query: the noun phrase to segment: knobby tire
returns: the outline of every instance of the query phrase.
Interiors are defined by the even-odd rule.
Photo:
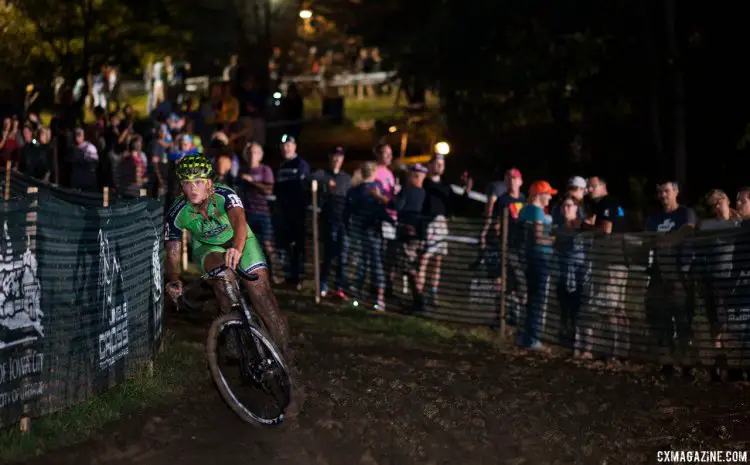
[[[280,406],[281,413],[273,418],[262,418],[243,405],[237,398],[229,386],[219,366],[218,349],[221,335],[225,330],[236,328],[242,331],[247,331],[242,318],[238,313],[232,312],[217,318],[213,323],[209,331],[207,343],[207,354],[209,367],[212,378],[220,394],[229,407],[244,421],[258,427],[279,425],[284,420],[284,410],[291,404],[292,394],[292,379],[287,367],[277,348],[265,330],[251,324],[248,329],[252,332],[252,338],[247,342],[252,343],[253,339],[257,341],[267,350],[268,354],[281,369],[280,377],[285,381],[282,394],[286,400],[285,405]],[[256,352],[255,347],[251,347],[249,352]],[[242,350],[239,346],[243,341],[238,341],[238,350]]]

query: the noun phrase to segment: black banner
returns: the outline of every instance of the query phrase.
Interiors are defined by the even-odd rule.
[[[40,185],[38,195],[26,194],[28,184],[14,180],[11,184],[13,201],[6,203],[1,215],[4,228],[4,240],[0,260],[0,427],[14,423],[23,415],[38,416],[53,412],[95,396],[139,372],[145,362],[149,361],[160,343],[162,330],[162,311],[163,209],[159,202],[146,199],[121,202],[109,207],[103,207],[85,194],[77,204],[77,193]]]

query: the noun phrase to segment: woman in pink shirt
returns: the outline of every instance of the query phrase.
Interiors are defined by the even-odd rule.
[[[389,167],[392,161],[392,150],[390,146],[386,144],[379,144],[375,149],[375,153],[377,165],[375,176],[375,181],[379,183],[383,194],[389,201],[393,199],[397,193],[396,188],[395,178]]]
[[[392,201],[400,190],[400,186],[396,185],[394,174],[389,168],[393,158],[392,149],[389,144],[380,144],[375,147],[374,153],[376,158],[377,167],[375,174],[375,181],[379,184],[384,199],[386,203]],[[396,279],[396,266],[398,262],[399,248],[399,243],[395,241],[396,235],[396,228],[391,224],[384,222],[382,227],[382,231],[384,242],[384,266],[386,274],[388,278],[387,283],[388,288],[386,293],[390,293],[392,284]],[[390,209],[386,209],[386,213],[395,220],[397,219],[397,211]]]

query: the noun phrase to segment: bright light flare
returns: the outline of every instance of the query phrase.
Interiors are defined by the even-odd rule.
[[[435,144],[435,145],[434,149],[436,154],[443,155],[448,155],[450,152],[450,145],[446,142],[442,141]]]
[[[275,99],[280,99],[282,96],[283,95],[279,92],[274,92],[273,97]]]
[[[313,15],[312,11],[308,9],[304,9],[299,12],[299,17],[306,20],[311,18]]]
[[[398,128],[395,126],[390,126],[389,128],[389,132],[392,133],[393,133],[397,132]]]

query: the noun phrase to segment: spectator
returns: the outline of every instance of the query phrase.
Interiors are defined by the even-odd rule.
[[[345,158],[344,147],[338,146],[333,148],[330,154],[330,163],[328,169],[316,171],[313,176],[319,183],[321,203],[321,219],[322,239],[324,246],[324,257],[321,269],[321,296],[325,297],[328,292],[328,280],[334,262],[337,262],[334,296],[343,300],[348,300],[345,290],[347,286],[346,277],[348,263],[349,239],[344,221],[344,211],[346,207],[347,194],[351,186],[351,176],[341,169]]]
[[[606,182],[603,178],[594,176],[588,180],[588,187],[589,195],[593,201],[594,205],[590,220],[594,225],[594,230],[608,234],[624,232],[624,211],[620,204],[612,197],[609,195]]]
[[[105,146],[105,153],[121,154],[126,151],[129,137],[135,133],[132,126],[122,126],[122,122],[120,116],[116,113],[111,113],[109,117],[109,123],[104,132]]]
[[[557,286],[557,296],[560,309],[560,339],[563,344],[574,348],[574,357],[591,358],[592,354],[588,352],[581,353],[579,345],[578,323],[581,308],[585,303],[587,296],[586,290],[590,280],[591,270],[590,263],[585,258],[586,245],[583,236],[579,234],[583,221],[582,216],[579,212],[581,200],[570,189],[559,206],[562,212],[560,222],[556,226],[554,246],[559,258],[560,274]]]
[[[195,125],[193,119],[186,119],[182,134],[190,138],[191,146],[199,153],[204,153],[204,149],[202,141],[202,137],[195,131]]]
[[[100,72],[93,76],[92,87],[92,97],[91,108],[95,108],[100,107],[106,109],[107,107],[107,100],[106,96],[107,90],[107,78],[108,70],[106,65],[101,65]]]
[[[392,162],[393,157],[392,148],[387,144],[381,144],[375,147],[376,171],[376,181],[380,184],[381,190],[388,201],[392,200],[397,192],[397,188],[394,175],[393,174],[389,167]]]
[[[376,182],[378,182],[386,204],[392,200],[397,192],[397,186],[395,177],[389,167],[392,162],[392,148],[387,144],[380,144],[375,147],[374,152],[377,167],[376,172]],[[396,278],[395,273],[398,249],[399,245],[392,239],[395,239],[395,230],[388,221],[383,223],[383,234],[385,242],[385,265],[386,275],[388,276],[386,293],[390,295],[392,292],[392,287],[393,283]],[[387,213],[395,220],[396,216],[396,212],[392,210],[386,209]]]
[[[417,289],[421,295],[424,291],[427,270],[430,260],[434,257],[434,266],[431,287],[427,295],[428,303],[435,306],[440,279],[442,260],[448,253],[447,238],[449,233],[447,225],[447,217],[452,211],[457,198],[449,185],[441,180],[445,167],[445,160],[443,155],[435,153],[428,167],[429,177],[424,181],[425,197],[423,213],[427,222],[426,238],[423,252],[420,262]],[[469,195],[472,183],[471,178],[465,178],[465,196]]]
[[[106,110],[101,107],[94,107],[94,116],[95,120],[93,124],[90,128],[89,138],[91,142],[96,148],[99,153],[103,153],[107,149],[106,144],[106,134],[108,123]]]
[[[99,156],[96,147],[90,142],[86,140],[83,128],[77,128],[74,132],[74,143],[70,150],[68,161],[70,165],[71,179],[71,186],[81,190],[94,192],[98,190],[99,186],[97,176],[97,169],[99,162]]]
[[[507,190],[498,196],[494,203],[491,221],[486,224],[480,236],[480,246],[486,244],[488,231],[494,224],[494,233],[492,237],[498,257],[493,266],[488,267],[489,277],[496,280],[496,284],[499,290],[501,285],[501,244],[502,224],[505,210],[508,210],[507,257],[507,276],[506,291],[510,296],[510,304],[509,319],[511,324],[515,324],[516,318],[520,310],[525,304],[526,292],[524,287],[525,281],[525,273],[521,264],[521,232],[518,220],[520,212],[525,204],[526,196],[520,191],[523,184],[523,178],[521,172],[514,167],[505,172],[504,180]]]
[[[734,237],[726,234],[713,234],[707,240],[707,245],[702,247],[703,263],[705,267],[703,289],[705,296],[707,317],[709,321],[712,338],[716,349],[725,348],[727,336],[728,303],[733,285],[732,281],[733,261],[735,246]],[[714,217],[701,221],[699,229],[705,231],[715,231],[730,230],[738,227],[741,220],[740,214],[731,208],[729,199],[726,193],[719,189],[713,189],[707,194],[705,201],[707,208],[712,211]],[[716,366],[710,374],[715,381],[719,379],[721,366],[726,364],[725,356],[722,354],[716,357]]]
[[[736,226],[736,222],[742,220],[741,216],[736,210],[732,209],[730,203],[728,195],[723,191],[719,189],[713,189],[706,196],[705,201],[707,206],[713,214],[713,218],[702,221],[699,229],[705,230],[724,229]]]
[[[156,188],[156,195],[161,196],[166,194],[168,190],[168,181],[170,177],[169,169],[168,150],[172,145],[167,141],[167,127],[160,125],[157,129],[156,136],[152,139],[150,147],[151,164],[153,168],[154,183]]]
[[[192,136],[188,134],[182,134],[178,139],[178,143],[177,150],[171,151],[168,155],[168,159],[171,161],[178,161],[186,156],[200,154],[199,150],[194,146],[192,140]],[[218,147],[225,147],[226,145],[222,143]]]
[[[308,163],[298,156],[296,141],[292,136],[283,135],[281,148],[284,159],[279,169],[274,188],[276,196],[279,216],[278,220],[277,243],[284,258],[286,267],[286,283],[300,289],[304,263],[305,249],[305,234],[306,208],[309,203],[309,191],[308,186],[310,171]]]
[[[563,202],[567,202],[567,197],[573,197],[576,201],[576,210],[580,221],[584,222],[587,217],[583,203],[587,185],[586,180],[580,176],[575,176],[569,179],[566,198],[560,203],[551,209],[551,213],[554,225],[562,225],[566,222]]]
[[[528,204],[524,206],[519,215],[519,221],[524,233],[524,260],[526,267],[527,297],[527,304],[523,330],[519,332],[518,345],[536,350],[543,348],[540,340],[540,336],[546,304],[546,293],[549,276],[549,263],[553,249],[554,238],[551,234],[552,219],[545,212],[553,195],[557,195],[557,190],[553,189],[547,181],[536,181],[530,186]]]
[[[496,218],[495,211],[495,206],[499,197],[506,193],[508,190],[508,186],[504,180],[495,181],[489,184],[486,190],[487,201],[485,209],[485,224],[481,234],[480,235],[480,247],[485,248],[486,236],[487,233],[495,222]]]
[[[593,319],[593,323],[601,326],[603,317],[611,328],[610,332],[604,331],[600,334],[608,335],[602,340],[594,339],[594,325],[587,328],[587,342],[585,346],[587,352],[592,352],[594,345],[601,346],[612,342],[612,358],[625,357],[630,347],[629,320],[626,307],[626,296],[628,277],[628,269],[626,265],[624,252],[621,248],[621,242],[605,240],[610,234],[624,232],[624,209],[608,192],[606,181],[600,177],[594,176],[589,179],[588,184],[589,195],[594,203],[591,215],[586,224],[593,224],[593,230],[605,236],[594,244],[602,246],[591,255],[599,261],[591,265],[604,271],[594,275],[592,281],[592,297],[589,301]]]
[[[697,225],[697,218],[694,210],[678,204],[679,187],[676,181],[666,181],[657,184],[657,197],[662,207],[662,211],[651,214],[646,219],[645,230],[650,232],[669,233],[667,237],[658,237],[650,254],[648,273],[650,278],[647,286],[645,305],[647,319],[655,335],[658,346],[668,349],[671,355],[685,356],[692,340],[692,323],[695,304],[693,297],[695,289],[690,272],[693,252],[684,249],[684,245],[674,240],[684,237],[686,231],[691,231]],[[671,362],[662,365],[662,373],[671,374],[674,368]],[[689,366],[685,366],[682,371],[687,375],[691,371]]]
[[[120,124],[120,131],[124,131],[127,128],[133,128],[136,119],[136,115],[132,105],[127,103],[122,110],[122,120]]]
[[[142,138],[139,136],[134,136],[129,144],[129,150],[126,151],[118,167],[118,191],[123,195],[131,197],[140,197],[140,189],[145,187],[147,180],[146,176],[147,170],[147,158],[145,154],[142,150]]]
[[[21,150],[20,154],[19,169],[24,174],[49,183],[53,168],[53,152],[50,143],[50,133],[48,128],[42,127],[39,132],[39,140],[34,139],[31,127],[24,127],[23,132],[24,145]]]
[[[242,154],[246,165],[239,169],[239,176],[237,180],[238,192],[242,197],[248,224],[250,228],[264,248],[265,253],[269,261],[270,272],[276,283],[274,272],[278,272],[278,267],[275,261],[275,252],[272,241],[273,237],[273,230],[271,216],[267,196],[272,194],[274,186],[274,175],[270,167],[262,163],[264,153],[261,144],[253,142],[248,144]]]
[[[419,310],[416,287],[418,267],[418,253],[421,241],[424,237],[422,222],[422,214],[426,194],[423,185],[425,179],[428,173],[428,169],[420,164],[416,164],[410,168],[407,184],[397,195],[395,199],[391,201],[389,205],[398,215],[396,241],[400,246],[399,255],[401,259],[399,265],[400,270],[405,273],[409,281],[414,299],[413,305],[415,310]]]
[[[645,230],[653,232],[668,232],[677,231],[686,226],[692,228],[696,227],[697,221],[697,217],[693,209],[679,205],[678,201],[679,189],[677,182],[673,181],[667,181],[657,184],[657,197],[662,207],[662,211],[651,214],[646,221]]]
[[[9,160],[11,163],[11,169],[17,169],[18,167],[20,154],[20,145],[18,142],[18,120],[16,115],[11,118],[4,118],[3,122],[2,137],[0,140],[0,159],[2,162],[2,166],[4,169]]]
[[[750,220],[750,186],[748,187],[743,187],[738,191],[736,201],[736,210],[743,220],[744,221]]]
[[[495,220],[494,210],[498,197],[505,193],[508,189],[503,179],[489,183],[486,190],[487,201],[485,207],[484,220],[484,224],[479,236],[479,251],[476,259],[473,263],[469,265],[469,269],[473,271],[477,270],[482,264],[486,264],[489,270],[501,269],[499,263],[496,264],[498,257],[492,253],[499,250],[499,244],[495,243],[499,241],[499,233],[495,236],[491,236],[492,249],[488,253],[487,248],[487,235],[494,224],[498,229],[499,225]],[[494,270],[489,278],[499,280],[499,276],[493,276]],[[490,256],[494,259],[488,262],[488,256]],[[501,291],[498,280],[498,293]]]
[[[393,218],[385,212],[385,198],[380,185],[376,180],[376,174],[377,166],[372,162],[367,162],[361,167],[363,182],[351,190],[348,197],[347,213],[345,213],[345,221],[350,219],[353,250],[358,264],[355,284],[353,288],[355,295],[361,295],[363,288],[368,268],[371,272],[371,285],[375,288],[376,294],[375,311],[385,311],[385,275],[382,260],[382,221],[394,222]]]

